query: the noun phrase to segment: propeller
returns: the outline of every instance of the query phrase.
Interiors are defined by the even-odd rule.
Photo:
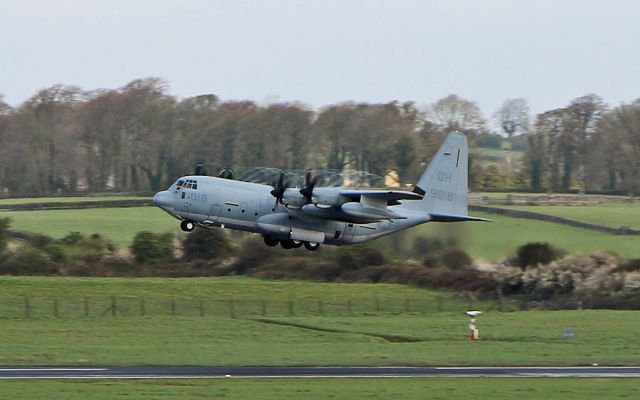
[[[276,198],[275,206],[273,207],[277,206],[278,202],[282,204],[282,200],[286,189],[285,184],[285,176],[284,172],[280,171],[278,178],[274,185],[274,189],[269,193]]]
[[[225,179],[229,179],[233,180],[234,174],[233,170],[231,168],[225,167],[219,172],[218,177]]]
[[[202,163],[199,163],[195,165],[194,175],[199,176],[207,176],[207,173]]]
[[[305,197],[308,203],[312,203],[313,190],[318,180],[318,176],[312,176],[311,171],[307,171],[305,175],[305,182],[304,187],[300,189],[300,194]]]

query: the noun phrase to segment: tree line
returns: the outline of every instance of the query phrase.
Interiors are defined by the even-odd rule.
[[[124,192],[156,191],[166,187],[177,177],[191,172],[197,162],[207,162],[222,166],[263,166],[295,170],[352,168],[383,176],[393,169],[402,184],[415,181],[448,131],[457,130],[466,133],[473,143],[492,134],[477,104],[456,95],[450,95],[423,109],[412,102],[364,103],[348,102],[330,105],[317,110],[300,103],[290,102],[259,104],[253,101],[222,101],[214,93],[181,99],[169,94],[167,82],[157,78],[136,79],[119,89],[86,91],[74,86],[57,85],[43,89],[19,106],[12,108],[0,99],[0,188],[4,195],[42,195],[63,193],[117,191]],[[640,138],[640,105],[636,102],[609,110],[596,95],[574,100],[567,108],[540,114],[531,125],[526,101],[522,99],[509,100],[493,115],[503,134],[510,138],[527,137],[527,152],[522,169],[503,172],[518,175],[517,186],[522,188],[559,190],[573,188],[577,181],[581,188],[638,189]],[[470,182],[471,188],[482,188],[489,172],[471,158]]]

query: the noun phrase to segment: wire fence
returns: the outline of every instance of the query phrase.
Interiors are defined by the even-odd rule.
[[[30,297],[0,298],[0,318],[24,318],[28,319],[102,317],[197,317],[242,318],[308,316],[345,316],[419,314],[427,314],[447,312],[463,312],[467,310],[479,308],[484,310],[513,311],[518,309],[517,303],[510,301],[479,301],[442,297],[430,299],[342,299],[338,300],[316,299],[281,300],[263,300],[229,299],[219,300],[192,298],[161,298],[116,296],[110,297],[87,297]]]
[[[291,300],[271,299],[215,299],[175,297],[169,298],[118,296],[86,296],[84,297],[22,297],[0,298],[0,319],[32,319],[59,318],[63,319],[107,317],[194,317],[243,318],[313,316],[364,316],[414,314],[457,313],[475,309],[483,311],[504,312],[535,310],[631,309],[640,311],[640,297],[629,298],[624,303],[610,298],[560,299],[541,301],[534,301],[527,297],[480,300],[471,297],[467,298],[442,296],[426,299],[399,298],[389,299],[312,299],[308,298]]]

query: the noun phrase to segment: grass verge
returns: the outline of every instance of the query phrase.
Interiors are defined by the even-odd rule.
[[[251,379],[199,380],[58,381],[0,381],[0,399],[63,399],[67,400],[82,399],[104,400],[119,399],[141,400],[152,399],[240,399],[282,400],[293,399],[402,399],[480,399],[507,400],[516,399],[539,400],[561,399],[566,400],[625,399],[634,398],[637,394],[637,379],[539,378],[451,378],[351,379],[299,379],[257,380]]]

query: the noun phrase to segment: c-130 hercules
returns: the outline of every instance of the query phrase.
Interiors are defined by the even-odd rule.
[[[272,246],[280,245],[287,249],[305,246],[309,251],[317,250],[322,243],[336,245],[352,244],[375,239],[394,232],[428,222],[488,221],[484,219],[468,216],[467,198],[468,192],[468,148],[465,135],[457,132],[451,132],[445,140],[412,191],[388,190],[367,190],[326,187],[315,188],[318,179],[307,172],[303,188],[286,188],[282,171],[273,186],[200,175],[185,176],[178,179],[168,190],[159,192],[152,198],[155,204],[180,221],[181,230],[191,232],[197,225],[203,227],[221,227],[263,234],[265,244]]]

